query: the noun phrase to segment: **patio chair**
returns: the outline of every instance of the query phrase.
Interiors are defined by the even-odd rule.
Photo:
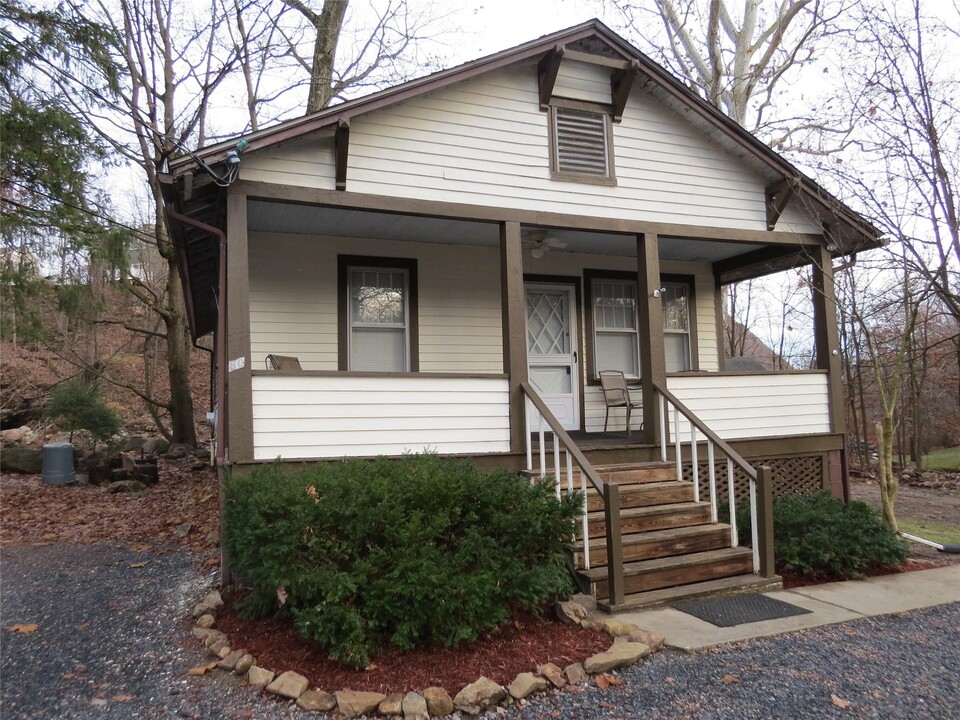
[[[272,354],[266,355],[266,363],[267,369],[288,372],[298,372],[303,370],[298,358],[294,356],[287,356]]]
[[[599,371],[600,380],[606,409],[604,432],[607,432],[610,408],[626,408],[626,426],[627,436],[630,437],[630,420],[632,410],[642,408],[642,404],[631,400],[624,372],[616,370]]]

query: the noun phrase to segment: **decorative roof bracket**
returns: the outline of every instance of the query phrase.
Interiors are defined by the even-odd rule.
[[[341,118],[337,123],[334,136],[335,146],[335,186],[336,190],[346,190],[347,170],[349,151],[350,124],[348,120]]]
[[[766,210],[766,214],[767,230],[771,231],[774,230],[781,215],[793,196],[793,189],[786,177],[772,184],[767,187],[765,192],[766,200],[765,204]]]
[[[538,67],[538,82],[540,109],[545,112],[549,107],[551,97],[552,97],[561,62],[565,53],[565,46],[557,43],[540,61]]]

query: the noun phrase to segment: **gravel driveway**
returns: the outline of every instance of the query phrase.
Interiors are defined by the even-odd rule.
[[[2,654],[0,680],[3,718],[117,719],[144,718],[264,719],[317,717],[240,687],[236,679],[217,672],[202,678],[187,676],[186,670],[207,660],[190,637],[186,613],[212,580],[195,572],[192,555],[180,550],[160,555],[103,545],[85,546],[51,545],[5,547],[0,552],[2,567]],[[509,713],[512,718],[845,718],[954,718],[960,691],[960,603],[917,612],[860,621],[741,644],[691,656],[668,650],[621,674],[623,686],[603,691],[596,688],[546,697]],[[7,630],[11,625],[37,623],[38,631],[23,635]],[[832,704],[831,693],[852,704],[846,710]]]

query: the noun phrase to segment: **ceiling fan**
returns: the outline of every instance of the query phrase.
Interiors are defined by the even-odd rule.
[[[531,258],[538,259],[542,258],[551,249],[562,249],[567,247],[567,242],[554,237],[548,236],[546,230],[533,230],[525,231],[525,238],[522,243],[523,247],[530,249]]]

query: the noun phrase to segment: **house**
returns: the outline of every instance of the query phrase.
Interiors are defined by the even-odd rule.
[[[614,606],[688,592],[772,579],[770,492],[826,488],[844,495],[844,416],[832,275],[833,259],[878,245],[876,229],[595,19],[500,53],[177,158],[163,179],[193,336],[216,335],[217,461],[236,472],[278,458],[300,461],[429,450],[562,479],[560,485],[588,489],[577,558],[581,579]],[[812,264],[817,369],[803,372],[725,372],[719,340],[723,284]],[[755,550],[737,549],[737,529],[718,522],[718,505],[736,494],[753,498]],[[600,372],[617,369],[633,382],[634,422],[627,433],[624,407],[607,408]],[[295,356],[295,370],[267,369],[267,355]]]

